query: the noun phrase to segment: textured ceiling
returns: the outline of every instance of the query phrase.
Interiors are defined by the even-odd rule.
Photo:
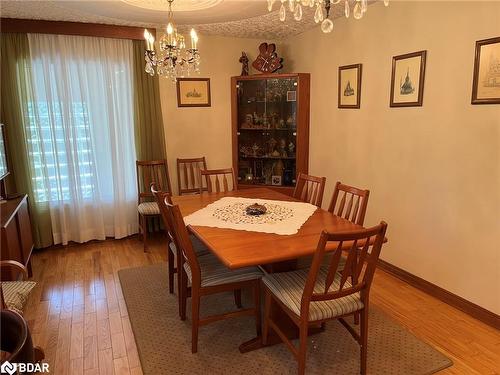
[[[313,19],[314,13],[314,8],[304,7],[303,17],[301,21],[295,21],[291,13],[287,9],[287,18],[284,23],[279,20],[278,11],[280,3],[276,1],[273,12],[269,13],[267,9],[267,2],[263,0],[178,0],[177,10],[174,1],[174,19],[180,30],[195,27],[200,34],[239,37],[279,39],[298,34],[316,26]],[[97,1],[93,0],[77,1],[26,1],[22,0],[12,1],[1,0],[0,5],[1,16],[8,18],[37,19],[109,24],[160,28],[165,26],[167,12],[155,10],[166,0],[131,0]],[[335,18],[343,15],[344,10],[343,4],[333,5],[331,13]]]

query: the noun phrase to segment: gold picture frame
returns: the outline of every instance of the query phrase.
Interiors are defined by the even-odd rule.
[[[177,99],[178,107],[211,107],[210,79],[209,78],[177,78]]]
[[[424,50],[416,52],[402,55],[393,56],[391,80],[390,107],[402,107],[423,106],[423,101],[424,84],[425,78],[426,56],[427,51]]]
[[[338,108],[356,109],[360,109],[362,73],[362,64],[352,64],[354,65],[341,66],[339,67],[338,78]]]
[[[476,42],[473,81],[472,97],[471,104],[500,104],[500,37],[493,38],[482,40]]]

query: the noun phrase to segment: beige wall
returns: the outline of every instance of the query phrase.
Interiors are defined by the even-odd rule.
[[[167,153],[173,189],[177,192],[176,158],[181,158],[206,156],[208,168],[224,168],[232,166],[231,136],[231,114],[230,77],[239,75],[241,71],[241,65],[238,61],[242,51],[246,52],[252,62],[255,58],[261,40],[207,36],[201,35],[199,45],[202,60],[200,77],[210,77],[212,107],[186,108],[177,108],[176,87],[174,82],[164,78],[160,78],[160,87],[162,107],[166,138]]]
[[[368,13],[361,21],[336,19],[333,33],[325,35],[317,28],[277,45],[284,56],[286,71],[310,72],[312,77],[310,167],[311,174],[328,176],[324,202],[328,204],[336,180],[371,189],[366,225],[372,225],[383,219],[389,223],[389,240],[382,253],[383,259],[492,311],[500,312],[500,105],[470,106],[475,41],[500,35],[500,2],[392,2],[388,9],[381,4],[370,5]],[[260,40],[201,36],[200,43],[203,58],[201,77],[211,77],[212,108],[177,108],[175,83],[161,79],[162,108],[166,130],[167,148],[173,183],[176,187],[175,158],[206,155],[211,168],[231,166],[230,77],[240,73],[239,57],[243,49],[254,59]],[[423,108],[388,108],[392,56],[424,49],[428,51]],[[337,110],[337,66],[363,62],[363,80],[361,110]]]
[[[295,71],[310,72],[312,76],[310,160],[310,173],[328,176],[324,203],[328,203],[336,180],[371,189],[366,225],[372,225],[383,219],[389,223],[388,236],[389,240],[382,253],[383,259],[496,313],[500,310],[500,105],[470,105],[475,41],[500,35],[500,2],[392,2],[387,9],[381,3],[370,6],[365,18],[359,21],[342,19],[336,20],[333,33],[325,35],[317,28],[288,41]],[[427,49],[427,67],[423,108],[389,108],[389,99],[392,56]],[[363,63],[361,110],[337,109],[337,83],[338,65]]]

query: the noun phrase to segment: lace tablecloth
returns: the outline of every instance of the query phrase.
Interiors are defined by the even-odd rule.
[[[297,233],[300,228],[315,211],[317,207],[309,203],[247,198],[233,197],[224,197],[193,213],[184,218],[186,225],[203,226],[269,233],[284,235],[291,235]],[[268,209],[265,214],[258,216],[247,215],[244,208],[256,203],[263,205]]]

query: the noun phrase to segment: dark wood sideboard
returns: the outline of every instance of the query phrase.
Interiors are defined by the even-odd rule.
[[[31,225],[28,207],[28,195],[22,195],[15,198],[9,199],[0,205],[1,219],[1,260],[14,260],[19,262],[27,267],[29,276],[32,277],[32,272],[30,260],[31,254],[34,247]],[[9,270],[5,270],[1,276],[2,280],[8,280],[15,275],[11,275]]]

